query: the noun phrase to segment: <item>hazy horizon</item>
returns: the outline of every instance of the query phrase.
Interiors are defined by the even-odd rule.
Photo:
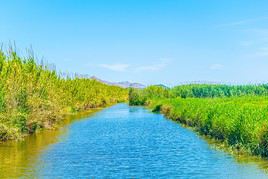
[[[186,1],[167,0],[163,1],[121,0],[110,1],[106,0],[94,1],[64,1],[60,0],[54,1],[11,0],[2,2],[0,10],[3,14],[0,18],[0,41],[4,44],[15,41],[17,48],[23,53],[24,49],[32,46],[35,53],[39,58],[44,57],[44,61],[55,65],[59,71],[70,73],[87,74],[91,76],[96,76],[101,79],[113,82],[127,81],[141,83],[146,85],[153,84],[164,84],[170,86],[195,81],[237,84],[260,83],[267,83],[268,70],[268,14],[267,9],[268,1],[230,0],[220,2],[211,0],[201,1],[190,0]]]

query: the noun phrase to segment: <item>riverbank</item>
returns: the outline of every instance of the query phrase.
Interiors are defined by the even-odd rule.
[[[56,178],[60,176],[64,178],[94,178],[98,177],[105,178],[146,178],[150,177],[157,178],[228,178],[263,178],[267,177],[266,172],[260,168],[260,163],[245,157],[245,162],[239,162],[227,153],[220,150],[215,150],[207,142],[190,130],[181,126],[159,114],[150,112],[143,107],[129,106],[126,104],[118,104],[99,111],[89,116],[82,119],[70,119],[70,123],[64,125],[58,130],[46,130],[28,137],[22,141],[11,141],[4,143],[0,148],[0,166],[2,170],[0,173],[1,178],[23,177],[24,178]]]
[[[185,125],[191,127],[196,131],[202,135],[208,136],[213,139],[217,140],[229,147],[228,148],[237,153],[245,153],[256,156],[260,156],[264,158],[268,158],[268,95],[267,97],[268,91],[267,84],[259,85],[243,85],[237,86],[223,85],[196,84],[192,85],[184,85],[171,88],[160,86],[151,86],[141,90],[131,89],[129,93],[129,101],[130,105],[145,105],[155,112],[162,112],[166,117]]]
[[[234,98],[190,98],[184,99],[180,98],[172,99],[153,99],[147,100],[146,105],[148,107],[155,112],[161,112],[168,118],[193,128],[196,131],[202,135],[208,136],[220,142],[226,146],[232,151],[236,153],[246,153],[252,155],[260,156],[266,159],[268,152],[268,144],[267,146],[268,138],[268,131],[267,127],[268,123],[268,115],[267,111],[268,101],[268,97],[236,97]]]
[[[107,85],[95,80],[75,75],[64,75],[56,70],[56,68],[50,65],[46,65],[42,62],[38,63],[38,59],[36,59],[34,55],[30,54],[26,57],[21,57],[11,48],[7,54],[0,50],[0,137],[0,141],[13,140],[21,139],[26,135],[32,134],[38,130],[45,128],[51,128],[64,119],[65,114],[73,114],[89,110],[89,109],[103,107],[126,101],[128,98],[128,90],[120,87]]]
[[[54,144],[65,138],[68,134],[68,130],[71,125],[76,122],[79,122],[88,118],[92,116],[105,108],[98,108],[96,109],[92,109],[82,112],[75,113],[69,114],[64,116],[64,120],[62,120],[58,123],[54,125],[52,129],[43,128],[42,130],[39,130],[32,134],[24,137],[23,140],[10,140],[0,143],[0,166],[1,170],[0,174],[0,178],[22,178],[20,177],[29,178],[35,178],[27,175],[34,175],[34,172],[30,171],[28,168],[34,167],[38,162],[38,158],[42,153],[48,149]]]

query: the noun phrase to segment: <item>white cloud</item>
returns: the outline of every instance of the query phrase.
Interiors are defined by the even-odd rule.
[[[254,18],[250,18],[241,20],[228,23],[218,25],[217,27],[226,27],[237,26],[244,25],[252,23],[255,23],[261,21],[268,20],[268,17],[258,17]]]
[[[118,63],[116,64],[100,64],[99,66],[106,69],[118,72],[122,72],[126,71],[129,67],[131,65],[127,64],[124,64]]]
[[[268,41],[268,29],[266,28],[252,28],[250,29],[246,29],[245,31],[252,35],[255,35],[255,39],[257,38],[262,41]]]
[[[240,43],[240,46],[245,47],[249,47],[253,45],[254,43],[251,41],[240,41],[239,45]]]
[[[112,64],[100,64],[98,65],[99,67],[107,69],[112,71],[121,72],[129,71],[130,72],[137,72],[146,71],[148,72],[159,71],[163,69],[167,66],[170,61],[169,59],[162,59],[158,62],[156,62],[152,64],[148,65],[133,65],[120,63]]]
[[[259,48],[260,49],[256,52],[256,56],[261,57],[268,57],[268,47],[263,47]]]
[[[212,70],[221,70],[224,66],[221,64],[213,64],[211,65],[210,65],[209,69]]]
[[[159,71],[163,69],[167,66],[170,61],[169,59],[163,59],[161,60],[160,61],[160,62],[149,65],[145,65],[136,67],[135,70],[136,71]]]

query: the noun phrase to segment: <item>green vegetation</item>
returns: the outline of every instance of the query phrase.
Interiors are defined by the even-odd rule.
[[[175,87],[170,89],[160,86],[151,86],[141,90],[137,89],[124,89],[119,87],[107,85],[92,79],[75,77],[62,77],[54,70],[45,65],[38,64],[33,56],[21,58],[13,51],[7,54],[0,52],[0,140],[17,139],[27,134],[32,133],[41,128],[50,128],[63,119],[64,115],[84,111],[93,108],[104,107],[119,102],[129,100],[130,105],[146,105],[156,112],[159,111],[163,113],[168,117],[179,122],[195,128],[200,133],[225,142],[232,147],[238,149],[242,149],[252,154],[268,157],[268,85],[243,85],[239,86],[229,85],[210,85],[206,84],[184,85]]]
[[[268,157],[268,106],[267,85],[228,86],[226,85],[187,85],[183,86],[179,86],[171,89],[162,89],[162,92],[158,88],[160,87],[150,87],[150,90],[146,89],[142,90],[131,90],[129,99],[131,105],[145,105],[152,109],[152,111],[161,112],[171,119],[192,127],[197,131],[202,134],[224,142],[232,148],[236,150],[243,151],[255,155],[259,155],[264,157]]]
[[[144,89],[132,89],[134,88],[129,89],[129,104],[132,105],[144,105],[148,99],[157,98],[169,98],[170,96],[170,91],[167,89],[160,86],[150,86]]]
[[[204,97],[226,97],[241,96],[254,95],[259,96],[268,95],[268,86],[267,84],[257,85],[232,85],[202,84],[194,84],[190,85],[185,85],[174,87],[171,91],[171,96],[176,97],[180,97],[184,98],[191,97],[199,97],[197,98]]]
[[[10,53],[6,54],[0,50],[0,135],[0,140],[17,139],[40,128],[49,128],[62,119],[65,114],[78,112],[87,110],[91,108],[104,107],[119,102],[126,101],[128,98],[128,90],[114,86],[110,86],[91,79],[77,77],[73,78],[68,77],[64,78],[57,74],[55,70],[50,70],[47,66],[37,64],[35,59],[31,54],[29,57],[21,58],[15,52],[11,50]]]

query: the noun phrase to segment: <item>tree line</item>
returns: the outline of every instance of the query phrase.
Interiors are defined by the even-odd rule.
[[[176,86],[172,88],[166,88],[162,86],[154,85],[148,87],[144,89],[130,89],[129,93],[130,105],[141,105],[145,103],[147,99],[156,98],[178,98],[176,97],[185,98],[207,98],[228,97],[251,96],[268,96],[268,84],[250,85],[232,85],[210,84],[190,84],[188,85],[184,85]]]

